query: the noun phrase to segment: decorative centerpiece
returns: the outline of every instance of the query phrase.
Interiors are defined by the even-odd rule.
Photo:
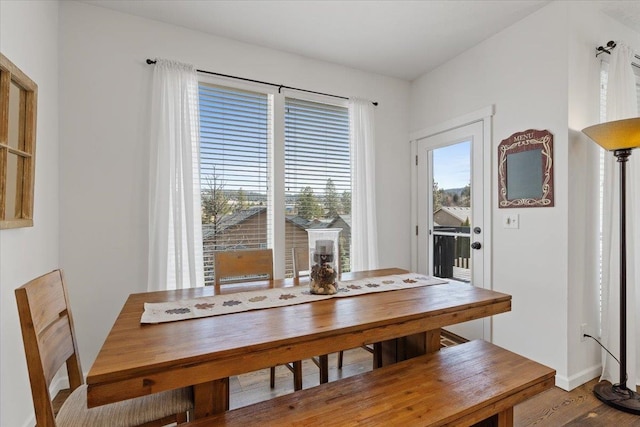
[[[331,295],[338,292],[338,266],[337,262],[339,259],[338,240],[341,229],[320,229],[318,230],[307,230],[309,234],[310,272],[310,292],[314,294]]]
[[[313,261],[310,272],[310,292],[316,294],[335,294],[337,291],[337,272],[334,266],[334,260],[333,241],[329,240],[318,240],[312,255]]]

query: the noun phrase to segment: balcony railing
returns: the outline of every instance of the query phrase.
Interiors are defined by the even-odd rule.
[[[436,226],[433,232],[433,254],[434,276],[444,278],[452,278],[464,281],[470,281],[471,262],[470,239],[471,241],[470,227]]]

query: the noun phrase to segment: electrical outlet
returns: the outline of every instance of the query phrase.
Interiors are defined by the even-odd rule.
[[[587,333],[587,325],[586,323],[582,323],[580,329],[580,338],[581,342],[587,341],[586,340],[585,334]]]
[[[519,227],[519,214],[504,214],[503,217],[503,227],[505,228],[514,229],[518,229]]]

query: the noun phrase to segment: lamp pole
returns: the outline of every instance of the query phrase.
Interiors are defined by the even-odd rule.
[[[620,185],[620,278],[620,373],[620,388],[627,389],[626,383],[627,379],[626,371],[627,365],[627,330],[626,317],[627,311],[626,282],[627,278],[626,269],[627,254],[626,253],[626,165],[631,154],[631,149],[614,150],[614,155],[620,165],[620,175],[619,179]]]

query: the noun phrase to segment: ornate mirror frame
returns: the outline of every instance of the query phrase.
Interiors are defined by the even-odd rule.
[[[27,227],[33,226],[34,182],[35,164],[37,85],[15,65],[0,53],[0,229]]]
[[[554,207],[553,174],[553,135],[547,130],[536,130],[530,129],[526,131],[515,133],[500,143],[498,147],[498,192],[499,208],[544,207]]]

